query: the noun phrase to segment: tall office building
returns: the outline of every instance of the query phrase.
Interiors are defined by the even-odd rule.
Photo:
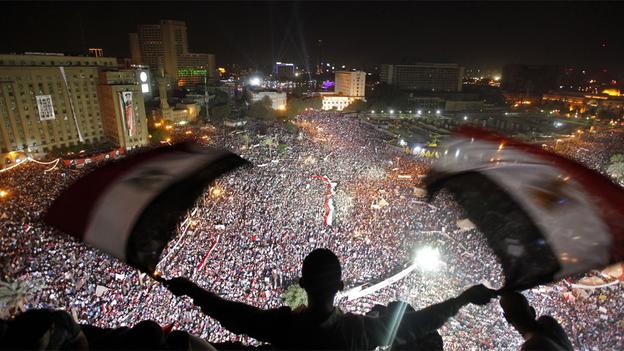
[[[335,71],[335,93],[346,96],[357,97],[363,97],[365,94],[365,85],[366,73],[362,71]]]
[[[457,64],[429,63],[417,63],[413,64],[384,64],[381,66],[380,81],[390,85],[394,85],[403,90],[442,92],[456,92],[461,91],[464,72],[464,67]]]
[[[152,69],[164,74],[175,80],[178,86],[183,86],[201,83],[206,79],[216,77],[214,54],[194,53],[189,52],[186,22],[167,20],[161,20],[159,24],[147,25],[139,25],[137,33],[129,33],[130,50],[133,63],[148,65]]]
[[[334,93],[328,94],[324,94],[322,100],[322,109],[326,110],[330,110],[334,109],[340,111],[357,100],[361,100],[365,101],[365,83],[366,73],[362,71],[337,71],[335,74],[335,86]]]
[[[126,149],[130,149],[139,146],[145,145],[149,142],[148,137],[148,132],[143,95],[141,88],[137,79],[137,72],[134,70],[124,70],[120,71],[103,71],[99,73],[98,95],[101,109],[101,113],[103,132],[107,139]]]
[[[60,54],[28,54],[26,55],[0,55],[0,153],[19,151],[35,153],[45,153],[54,149],[74,146],[85,143],[102,142],[108,140],[114,141],[104,132],[101,104],[104,100],[98,94],[99,75],[101,71],[117,70],[116,58],[98,57],[71,57]],[[145,118],[144,112],[137,111],[137,119]],[[140,89],[137,81],[135,86]]]

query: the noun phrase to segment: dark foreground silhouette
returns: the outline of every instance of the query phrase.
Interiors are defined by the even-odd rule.
[[[336,293],[343,289],[340,263],[334,253],[326,249],[316,249],[304,259],[300,284],[308,294],[308,306],[293,311],[288,307],[264,310],[248,305],[223,299],[184,278],[178,278],[162,281],[175,296],[189,296],[204,313],[220,322],[224,327],[236,334],[245,334],[267,344],[256,348],[236,343],[209,343],[185,332],[162,327],[153,321],[143,321],[133,326],[112,329],[76,324],[67,312],[48,310],[29,310],[8,321],[0,321],[0,345],[2,349],[59,350],[124,350],[133,349],[170,350],[293,349],[369,350],[379,346],[391,346],[391,350],[443,350],[443,341],[437,330],[462,307],[468,304],[486,305],[497,292],[480,285],[473,286],[456,297],[417,311],[407,303],[398,301],[385,306],[377,305],[365,315],[344,313],[332,304]],[[571,344],[560,325],[552,317],[543,316],[535,321],[535,312],[520,293],[506,293],[500,300],[507,320],[525,339],[522,350],[572,350]]]
[[[363,350],[392,344],[395,335],[400,336],[402,345],[417,346],[418,342],[428,338],[462,307],[470,303],[481,305],[487,304],[496,293],[482,285],[473,286],[458,296],[418,311],[396,308],[376,314],[360,315],[342,312],[333,305],[335,294],[344,288],[341,276],[341,266],[335,254],[328,249],[316,249],[307,256],[303,263],[300,285],[304,288],[308,296],[308,307],[294,311],[287,307],[265,310],[238,302],[228,301],[199,287],[185,278],[175,278],[165,283],[169,290],[177,296],[189,296],[204,313],[220,322],[222,326],[236,334],[245,334],[257,340],[268,343],[278,349],[352,349]]]

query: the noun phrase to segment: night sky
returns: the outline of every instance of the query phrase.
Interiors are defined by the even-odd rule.
[[[615,2],[599,3],[509,3],[492,3],[444,2],[440,3],[324,2],[177,2],[157,3],[97,2],[0,3],[0,52],[44,51],[49,52],[78,52],[83,47],[103,47],[106,56],[129,57],[127,33],[136,31],[136,25],[156,23],[160,19],[174,19],[187,21],[191,52],[216,53],[218,65],[230,63],[262,67],[274,61],[292,61],[304,66],[308,56],[312,65],[317,57],[316,40],[323,39],[323,57],[340,64],[370,66],[381,63],[412,61],[456,62],[467,66],[498,70],[506,63],[556,64],[592,68],[606,68],[623,74],[624,44],[622,37],[622,15],[624,6]]]

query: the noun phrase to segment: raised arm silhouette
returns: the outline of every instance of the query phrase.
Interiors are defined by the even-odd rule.
[[[274,347],[280,349],[372,349],[378,346],[391,345],[396,331],[396,320],[382,316],[368,316],[344,313],[333,304],[337,292],[345,288],[341,276],[341,265],[336,255],[328,249],[315,249],[304,259],[300,284],[305,290],[308,296],[308,306],[293,311],[288,307],[264,310],[239,302],[229,301],[201,288],[186,278],[174,278],[164,282],[169,290],[177,296],[190,296],[196,305],[200,306],[204,313],[220,322],[225,328],[236,334],[245,334],[260,341],[270,343]],[[405,312],[400,323],[402,330],[409,330],[410,338],[419,339],[431,334],[439,328],[462,307],[470,303],[481,305],[487,304],[496,293],[481,284],[470,288],[458,296],[418,311]]]

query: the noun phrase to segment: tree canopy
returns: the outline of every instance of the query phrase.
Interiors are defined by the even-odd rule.
[[[350,104],[343,109],[343,112],[358,112],[367,110],[367,103],[361,100],[355,100]]]
[[[298,284],[291,284],[281,296],[283,301],[285,305],[289,306],[293,310],[298,308],[301,306],[306,306],[308,302],[307,299],[307,294],[303,288]]]
[[[272,119],[276,117],[275,111],[271,107],[271,101],[269,97],[265,97],[265,99],[251,103],[248,111],[248,115],[253,118],[262,119]],[[267,98],[268,100],[268,106],[267,103]]]
[[[228,103],[224,103],[226,104],[223,104],[212,107],[211,112],[210,114],[212,119],[219,120],[223,120],[230,117],[230,116],[232,109],[230,104]]]
[[[612,177],[619,183],[624,185],[624,154],[614,154],[610,160],[610,164],[607,169],[607,173]]]
[[[291,118],[295,116],[304,112],[306,108],[321,109],[322,105],[322,99],[319,97],[306,98],[290,97],[287,102],[287,117]]]

